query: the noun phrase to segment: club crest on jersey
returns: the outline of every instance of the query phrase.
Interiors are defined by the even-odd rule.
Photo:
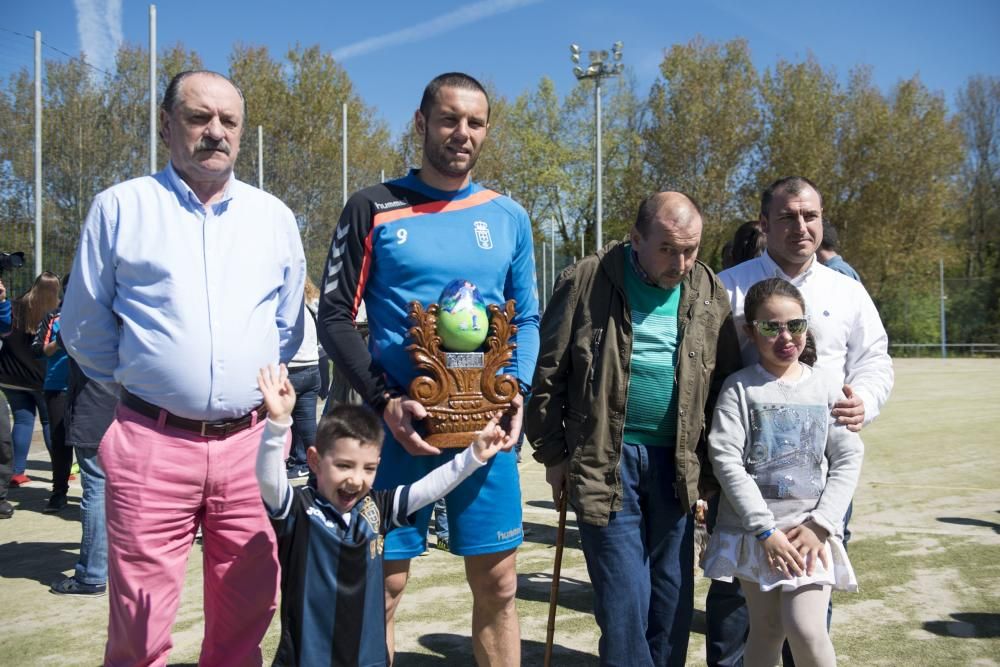
[[[370,496],[365,496],[359,515],[368,522],[373,532],[378,536],[380,525],[380,516],[378,508]]]
[[[478,247],[485,250],[489,250],[493,248],[493,244],[487,223],[483,221],[475,221],[473,224]]]

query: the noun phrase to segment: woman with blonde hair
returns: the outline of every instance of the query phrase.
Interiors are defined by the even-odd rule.
[[[0,385],[14,415],[12,435],[14,453],[13,472],[10,482],[11,486],[22,486],[31,482],[25,473],[36,412],[41,420],[45,442],[49,444],[48,416],[43,391],[43,385],[46,369],[45,361],[36,357],[31,348],[37,329],[45,314],[59,305],[61,287],[59,278],[56,274],[46,271],[37,277],[30,289],[12,302],[12,319],[10,332],[3,335],[3,344],[0,348]]]

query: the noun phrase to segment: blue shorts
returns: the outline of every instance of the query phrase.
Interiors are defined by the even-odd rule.
[[[449,525],[449,550],[456,555],[469,556],[496,553],[516,548],[523,540],[521,498],[516,453],[512,450],[499,453],[484,466],[466,479],[445,498]],[[461,449],[445,449],[437,456],[412,456],[393,439],[386,428],[386,434],[374,488],[383,489],[414,482],[459,453]],[[415,513],[413,525],[394,529],[385,538],[384,559],[389,560],[409,559],[421,555],[426,549],[426,539],[433,503]]]

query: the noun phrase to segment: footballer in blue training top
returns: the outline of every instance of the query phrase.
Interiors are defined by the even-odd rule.
[[[435,303],[445,286],[458,278],[475,283],[487,304],[516,300],[516,349],[509,369],[526,393],[531,381],[538,350],[538,308],[531,225],[526,211],[512,199],[472,182],[471,172],[486,135],[489,116],[489,99],[477,80],[460,73],[440,75],[428,85],[415,118],[416,131],[423,136],[422,164],[405,177],[364,189],[350,197],[335,230],[326,265],[319,311],[319,336],[324,347],[365,401],[385,419],[387,437],[374,486],[381,489],[411,483],[456,454],[453,450],[439,453],[420,438],[421,407],[405,395],[416,372],[407,352],[410,302]],[[474,626],[485,627],[498,638],[500,656],[520,650],[513,592],[517,590],[513,551],[522,541],[520,489],[514,451],[502,452],[447,496],[451,552],[465,557],[476,608],[505,609],[494,618],[474,619]],[[390,601],[402,594],[405,576],[397,588],[392,582],[392,561],[402,561],[395,571],[406,572],[406,560],[424,552],[431,506],[417,514],[413,526],[395,529],[385,541],[386,587]],[[367,310],[369,337],[367,346],[353,324],[362,300]],[[511,428],[516,439],[520,414]],[[503,590],[502,600],[491,600],[498,590]],[[389,602],[389,621],[395,606]]]

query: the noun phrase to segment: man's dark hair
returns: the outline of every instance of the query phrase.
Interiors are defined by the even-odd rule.
[[[799,303],[804,314],[806,313],[805,301],[801,293],[795,286],[781,278],[769,278],[753,284],[747,292],[744,301],[744,313],[745,319],[748,324],[755,320],[759,308],[769,299],[776,296],[790,298]]]
[[[243,117],[243,126],[245,127],[247,120],[247,102],[242,90],[229,78],[217,72],[206,70],[189,70],[178,73],[172,78],[168,84],[161,102],[161,109],[169,115],[172,113],[176,105],[180,92],[180,88],[183,81],[190,76],[198,74],[206,74],[218,77],[230,83],[236,89],[243,103],[242,113]]]
[[[337,439],[346,438],[356,439],[363,445],[381,447],[383,441],[384,433],[379,419],[372,410],[365,406],[344,404],[337,406],[321,419],[318,426],[314,445],[321,457],[330,450]]]
[[[823,237],[820,246],[821,249],[835,252],[839,252],[839,237],[837,231],[829,220],[824,218],[823,223]]]
[[[635,225],[636,229],[644,238],[648,232],[650,226],[661,209],[663,205],[661,198],[662,192],[657,192],[647,197],[640,203],[637,214]],[[697,201],[690,195],[680,191],[675,191],[688,199],[698,216],[701,216],[701,209]]]
[[[773,183],[762,193],[760,214],[767,219],[769,215],[771,202],[775,194],[784,193],[795,195],[800,193],[807,187],[812,188],[820,199],[821,206],[822,204],[822,196],[817,185],[806,177],[798,176],[790,176],[778,180]]]
[[[479,81],[469,75],[459,72],[448,72],[440,75],[431,80],[424,89],[419,109],[425,120],[429,119],[431,110],[437,99],[438,94],[441,88],[448,87],[476,91],[483,94],[487,102],[487,121],[489,120],[490,110],[490,102],[488,93]]]

